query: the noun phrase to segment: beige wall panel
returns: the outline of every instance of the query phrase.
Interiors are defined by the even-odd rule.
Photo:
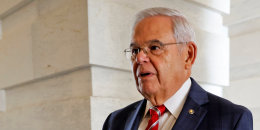
[[[260,15],[260,1],[258,0],[231,0],[231,11],[230,13],[231,15],[225,18],[225,24],[234,24],[242,22],[259,17]]]
[[[260,127],[260,107],[256,108],[250,108],[251,111],[253,115],[253,120],[254,128],[253,126],[254,130],[258,130]]]
[[[241,65],[242,66],[234,66],[230,69],[231,77],[230,75],[231,80],[238,80],[246,78],[257,77],[259,77],[260,75],[260,62],[256,62],[256,63]],[[243,60],[240,61],[243,62]]]
[[[88,1],[89,9],[88,7],[89,21],[89,33],[90,59],[90,64],[96,64],[105,66],[118,68],[125,69],[129,69],[129,65],[128,61],[124,57],[123,50],[129,46],[130,38],[131,28],[133,21],[134,16],[139,10],[150,7],[160,6],[172,8],[176,8],[185,14],[195,27],[197,27],[208,32],[217,33],[217,34],[227,36],[227,28],[222,26],[222,16],[216,12],[208,9],[202,8],[199,6],[189,2],[180,0],[174,1],[162,1],[150,0],[138,1],[116,0],[94,0]],[[95,25],[97,26],[90,26]],[[196,10],[196,12],[193,11]]]
[[[91,130],[101,130],[104,122],[108,115],[112,112],[121,108],[125,107],[130,104],[136,102],[137,100],[130,99],[126,98],[109,98],[95,97],[91,97],[91,101],[90,99],[91,105]]]
[[[89,97],[91,94],[91,76],[89,68],[84,68],[86,69],[82,69],[74,71],[59,75],[48,77],[44,79],[40,79],[35,81],[12,87],[13,88],[7,88],[6,91],[7,102],[6,107],[7,105],[7,110],[10,109],[16,109],[20,107],[29,106],[35,104],[39,104],[47,102],[52,102],[58,100],[64,100],[72,98],[81,97]]]
[[[3,130],[90,130],[90,113],[89,98],[70,98],[72,99],[58,100],[48,102],[44,102],[36,104],[29,105],[14,109],[10,110],[5,113],[0,113],[0,129]]]
[[[209,8],[214,9],[217,11],[224,12],[222,13],[227,13],[227,15],[230,11],[230,0],[190,0],[188,1],[192,1],[200,4]]]
[[[2,17],[7,15],[15,10],[31,1],[33,0],[1,0],[0,9],[0,18],[2,18]]]
[[[124,55],[123,50],[128,47],[130,40],[130,30],[131,20],[129,20],[129,17],[133,16],[134,8],[130,1],[128,2],[124,0],[123,1],[119,0],[90,0],[88,2],[89,36],[90,58],[90,63],[95,64],[125,69],[131,69],[128,61]]]
[[[260,60],[258,56],[260,55],[260,41],[258,40],[260,35],[260,31],[255,31],[257,32],[253,32],[242,35],[240,35],[236,37],[231,37],[231,73],[233,73],[233,75],[231,75],[231,79],[234,80],[243,78],[247,78],[253,76],[260,76]]]
[[[237,66],[242,66],[248,64],[258,63],[260,62],[260,58],[258,57],[260,54],[259,50],[260,46],[259,35],[260,37],[260,30],[258,30],[258,31],[250,33],[249,33],[235,37],[231,37],[231,68]],[[242,61],[244,62],[241,62]]]
[[[0,41],[2,38],[2,21],[0,19]]]
[[[0,68],[0,88],[12,85],[32,79],[33,78],[32,49],[32,38],[31,25],[37,17],[37,11],[35,2],[33,2],[23,8],[3,19],[2,20],[2,39],[0,39],[0,62],[1,60]]]
[[[74,129],[79,130],[86,130],[90,129],[90,107],[89,98],[91,94],[91,76],[89,68],[83,68],[77,70],[51,76],[40,79],[9,88],[6,89],[6,104],[7,108],[5,112],[0,113],[0,124],[6,124],[0,126],[0,129],[7,130],[72,130]]]
[[[242,35],[247,35],[247,33],[252,33],[260,30],[260,17],[252,19],[251,19],[241,23],[235,24],[230,25],[229,27],[229,31],[230,37],[238,37]]]
[[[238,80],[234,80],[230,82],[230,87],[226,87],[224,92],[224,96],[234,102],[239,104],[244,105],[250,108],[253,108],[260,107],[259,96],[260,87],[259,89],[260,84],[259,81],[260,81],[260,77],[250,77],[252,78]]]
[[[123,98],[134,99],[138,99],[142,98],[141,94],[138,91],[136,87],[134,78],[133,77],[132,72],[128,71],[112,69],[110,68],[106,68],[93,66],[91,67],[92,79],[92,96],[104,97]]]
[[[8,0],[1,0],[0,10],[0,14],[2,14],[11,8],[18,4],[22,1],[24,0],[10,0],[12,1]]]
[[[4,112],[6,109],[6,97],[5,90],[0,90],[0,112]]]
[[[33,25],[32,33],[33,39],[33,48],[32,46],[33,53],[34,73],[35,77],[39,77],[55,73],[76,67],[88,64],[88,51],[87,12],[87,5],[86,0],[48,0],[40,0],[38,4],[39,12],[40,16],[37,20]]]

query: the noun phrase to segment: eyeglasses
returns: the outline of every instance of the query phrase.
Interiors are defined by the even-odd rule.
[[[142,49],[143,51],[146,55],[151,54],[158,56],[162,54],[165,50],[165,46],[169,45],[178,44],[186,43],[186,42],[170,43],[163,43],[158,40],[152,40],[148,42],[146,42],[143,46],[145,47],[141,47],[137,44],[136,43],[132,43],[130,44],[130,48],[124,50],[125,56],[126,54],[127,59],[134,60],[135,60],[137,55],[141,52]]]

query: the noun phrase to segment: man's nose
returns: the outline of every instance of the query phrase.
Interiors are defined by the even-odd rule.
[[[144,52],[144,50],[142,50],[137,54],[136,58],[136,62],[139,64],[142,64],[146,62],[149,62],[150,59],[149,58],[147,54],[147,53]]]

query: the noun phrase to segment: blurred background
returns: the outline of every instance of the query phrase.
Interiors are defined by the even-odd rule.
[[[254,0],[137,0],[0,0],[0,130],[102,130],[102,125],[108,114],[133,102],[142,99],[141,95],[137,92],[131,70],[130,62],[125,58],[123,50],[129,46],[131,29],[135,14],[140,10],[151,7],[165,7],[177,9],[186,16],[194,28],[196,33],[198,49],[198,56],[194,66],[192,75],[206,90],[249,108],[253,114],[255,130],[260,130],[260,93],[260,60],[259,56],[260,50],[260,0]]]

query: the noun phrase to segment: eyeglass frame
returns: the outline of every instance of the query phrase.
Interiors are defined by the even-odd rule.
[[[132,48],[130,48],[136,44],[137,43],[131,43],[129,48],[125,49],[124,52],[127,58],[128,59],[132,60],[136,59],[136,57],[143,49],[144,54],[145,52],[147,56],[148,52],[150,52],[151,54],[159,56],[161,54],[163,54],[161,53],[159,54],[153,54],[151,51],[151,50],[148,46],[144,47],[140,48],[142,47],[138,47],[139,50],[137,54],[133,55]],[[160,47],[162,51],[163,52],[165,47],[165,46],[177,44],[184,44],[189,42],[184,42],[168,43],[164,43],[156,39],[152,40],[151,40],[145,43],[148,43],[146,44],[159,43]],[[127,55],[129,55],[127,54],[132,55],[128,57]]]

